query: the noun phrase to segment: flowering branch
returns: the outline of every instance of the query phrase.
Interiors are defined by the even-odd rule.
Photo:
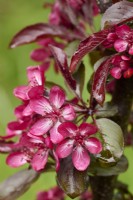
[[[10,45],[12,48],[27,43],[36,42],[40,47],[31,52],[31,59],[37,62],[41,62],[40,65],[35,67],[31,66],[27,68],[28,84],[14,88],[14,95],[21,100],[22,104],[15,108],[16,121],[11,122],[8,124],[6,136],[0,136],[0,149],[1,153],[8,153],[6,163],[12,167],[18,167],[27,163],[32,168],[39,173],[55,169],[57,176],[57,181],[60,188],[68,195],[73,198],[81,195],[90,184],[93,194],[86,197],[95,200],[111,200],[115,197],[114,191],[117,187],[117,176],[126,170],[128,165],[127,160],[123,155],[124,149],[124,136],[126,139],[127,128],[131,111],[133,94],[132,83],[133,69],[132,65],[133,61],[132,57],[133,53],[133,30],[130,25],[124,23],[131,20],[133,12],[133,3],[126,1],[102,1],[98,0],[98,5],[95,1],[81,0],[66,0],[64,1],[58,0],[53,4],[48,4],[51,8],[51,13],[49,17],[49,24],[40,23],[26,27],[14,36]],[[87,76],[89,96],[86,102],[83,94],[85,87],[85,73],[86,67],[82,59],[87,53],[94,62],[93,78],[91,79]],[[45,75],[52,62],[54,66],[55,72],[60,74],[64,79],[66,86],[64,90],[60,85],[48,81]],[[87,37],[87,23],[91,29],[94,29],[93,16],[98,15],[98,6],[102,14],[104,12],[101,22],[101,30]],[[107,104],[105,101],[107,92],[112,95],[112,101]],[[51,190],[52,198],[61,190],[57,188]],[[41,192],[38,196],[39,200],[43,197],[44,194],[49,195],[49,192]],[[72,93],[74,99],[70,99],[67,94],[68,90]],[[98,60],[92,53],[98,52]],[[60,198],[63,200],[64,196],[61,191]],[[114,112],[114,106],[118,110]],[[14,137],[17,138],[14,143]],[[117,194],[121,193],[120,189]]]

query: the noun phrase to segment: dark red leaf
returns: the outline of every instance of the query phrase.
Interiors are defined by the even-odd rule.
[[[74,54],[71,60],[70,69],[71,72],[73,73],[75,70],[77,65],[86,54],[91,52],[92,51],[98,46],[105,40],[108,33],[109,33],[109,29],[105,29],[107,30],[103,30],[99,32],[95,33],[87,38],[81,42],[79,46],[77,51]]]
[[[32,26],[27,26],[27,27],[23,29],[14,36],[10,44],[10,47],[13,48],[14,48],[21,45],[37,41],[40,38],[48,37],[48,36],[52,37],[57,36],[62,38],[64,37],[68,39],[71,39],[76,38],[76,35],[72,33],[69,32],[66,28],[59,26],[51,25],[43,23],[37,23],[39,24],[30,25]],[[77,35],[77,39],[79,38]]]
[[[85,66],[82,61],[78,69],[73,75],[73,76],[76,81],[76,92],[78,95],[78,96],[82,98],[83,88],[84,90],[85,76]]]
[[[49,44],[52,53],[60,70],[67,83],[70,87],[72,90],[76,90],[76,82],[72,77],[69,71],[67,60],[67,56],[66,55],[63,51],[63,50],[57,47],[50,45]]]
[[[131,18],[133,19],[133,2],[125,1],[121,1],[117,3],[108,8],[104,14],[101,21],[101,27],[104,28],[106,26],[110,26],[115,25],[124,21]]]
[[[108,73],[110,66],[111,61],[113,57],[106,59],[98,68],[95,73],[94,76],[92,87],[92,94],[91,94],[94,99],[96,99],[97,102],[101,105],[102,105],[105,99],[105,86]]]

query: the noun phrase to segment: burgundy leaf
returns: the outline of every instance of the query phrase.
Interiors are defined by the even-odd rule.
[[[67,39],[72,39],[76,37],[76,35],[69,32],[68,31],[66,28],[60,26],[50,25],[43,23],[38,23],[33,25],[27,26],[27,27],[23,29],[14,36],[10,44],[10,47],[13,48],[14,48],[21,45],[29,43],[34,42],[43,37],[43,38],[48,36],[55,37],[53,36],[65,37],[65,39],[67,35]]]
[[[97,102],[101,105],[102,105],[105,99],[105,86],[108,73],[110,66],[111,60],[114,58],[112,57],[105,60],[105,61],[101,63],[101,64],[96,71],[94,75],[94,77],[92,87],[92,94],[93,98],[95,98]]]
[[[77,65],[86,54],[91,52],[92,51],[98,46],[105,40],[108,33],[109,33],[109,29],[105,29],[107,30],[103,30],[99,32],[95,33],[84,40],[82,41],[81,42],[77,50],[74,54],[71,60],[70,69],[71,72],[73,73],[75,70]]]
[[[53,55],[60,70],[67,83],[70,87],[72,90],[76,90],[76,82],[72,77],[69,71],[67,60],[66,54],[62,51],[63,50],[59,48],[54,46],[50,45],[51,51]]]
[[[73,75],[74,79],[75,79],[77,84],[76,93],[81,97],[82,97],[83,89],[84,89],[85,79],[85,66],[83,62],[82,61],[78,69]]]
[[[104,28],[106,25],[109,26],[115,25],[130,18],[133,18],[133,2],[125,1],[121,1],[117,3],[108,8],[104,14],[101,21],[101,28]]]

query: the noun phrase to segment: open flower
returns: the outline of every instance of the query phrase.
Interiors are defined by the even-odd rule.
[[[27,68],[27,72],[28,80],[29,84],[28,85],[20,86],[14,89],[14,94],[15,96],[23,101],[28,101],[30,99],[28,94],[30,91],[32,89],[37,87],[38,89],[40,86],[41,90],[43,90],[44,82],[45,81],[44,74],[44,68],[39,66],[35,67],[30,66],[30,67]]]
[[[30,163],[33,169],[37,171],[44,169],[47,162],[50,149],[54,148],[53,147],[49,137],[44,138],[41,136],[35,136],[30,137],[25,133],[23,133],[22,137],[21,137],[19,142],[13,150],[16,152],[11,151],[13,152],[7,157],[6,162],[9,166],[14,167],[18,167],[23,165],[28,162],[29,163]]]
[[[87,123],[82,123],[78,128],[74,123],[70,122],[65,122],[61,124],[58,129],[59,133],[63,136],[64,140],[59,144],[58,145],[56,149],[56,152],[59,158],[64,158],[68,156],[72,153],[72,160],[74,165],[77,170],[82,171],[86,170],[90,163],[90,157],[88,153],[89,152],[93,154],[97,154],[101,152],[102,148],[101,142],[96,138],[94,137],[89,137],[92,135],[96,133],[97,131],[97,127],[91,124]]]
[[[130,55],[133,55],[133,30],[131,30],[131,28],[127,25],[126,24],[116,27],[116,32],[115,30],[117,37],[118,35],[118,39],[115,41],[114,45],[114,49],[115,47],[116,51],[121,52],[123,52],[127,50]]]
[[[42,118],[40,119],[31,127],[30,132],[31,134],[39,136],[40,135],[42,135],[50,131],[50,135],[51,141],[55,144],[60,142],[61,140],[62,142],[63,137],[58,131],[58,126],[63,122],[66,120],[72,120],[75,118],[75,114],[74,109],[70,104],[65,104],[65,95],[64,91],[57,86],[55,86],[51,88],[48,100],[46,97],[36,98],[38,99],[32,99],[30,102],[30,106],[32,110],[33,111],[38,114],[42,116]]]

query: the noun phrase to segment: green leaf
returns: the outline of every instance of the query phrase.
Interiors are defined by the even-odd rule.
[[[65,48],[65,52],[67,56],[68,60],[68,64],[70,64],[71,58],[73,54],[74,54],[78,47],[79,43],[79,41],[77,40],[75,41],[74,41],[68,44],[69,45]]]
[[[103,150],[104,150],[99,157],[100,158],[104,160],[104,158],[106,162],[112,162],[118,161],[121,157],[123,153],[124,147],[124,139],[122,130],[120,126],[114,122],[110,120],[105,118],[101,118],[96,120],[96,123],[98,127],[102,137],[104,145]],[[106,161],[106,158],[110,160],[108,160]]]
[[[76,81],[76,93],[81,97],[82,97],[82,93],[84,88],[85,78],[85,67],[83,63],[82,61],[78,69],[73,75],[73,77]]]
[[[117,175],[126,171],[128,167],[128,161],[125,156],[122,156],[120,160],[117,162],[115,166],[103,167],[99,161],[98,163],[98,160],[94,158],[91,159],[91,163],[88,169],[89,174],[91,174],[97,176],[108,176]]]
[[[75,168],[74,167],[70,157],[67,158],[63,159],[62,159],[60,164],[60,168],[57,174],[57,182],[59,186],[69,197],[74,198],[78,196],[84,192],[88,187],[89,183],[89,176],[87,174],[87,170],[85,171],[79,171]]]
[[[107,102],[103,104],[103,107],[102,107],[99,105],[97,105],[96,110],[96,117],[101,118],[107,117],[111,117],[115,116],[118,112],[118,107],[114,105],[113,105],[109,102]]]
[[[57,86],[63,89],[63,87],[56,83],[51,81],[46,81],[45,84],[46,87],[51,89],[52,87],[56,85]]]

